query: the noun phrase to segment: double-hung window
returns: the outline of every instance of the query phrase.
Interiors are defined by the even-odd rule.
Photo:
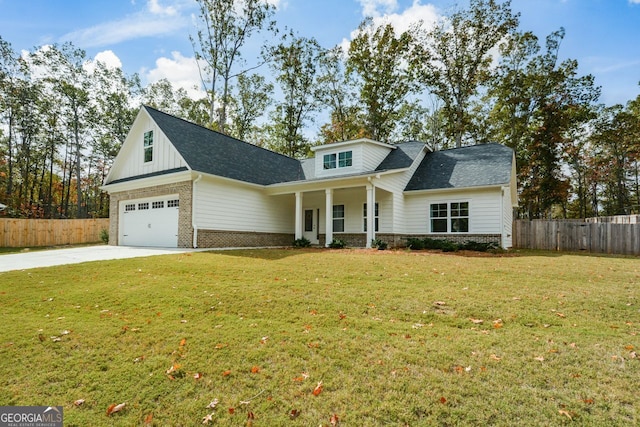
[[[345,210],[343,205],[333,205],[333,232],[344,232]]]
[[[469,202],[453,202],[449,203],[435,203],[430,205],[430,228],[432,233],[464,233],[469,232]]]
[[[352,151],[344,151],[346,152],[342,152],[338,153],[338,167],[343,168],[352,166]]]
[[[374,231],[377,232],[379,231],[379,205],[376,201],[375,205],[374,214]],[[364,232],[367,232],[367,218],[368,214],[367,207],[367,203],[364,203],[363,208],[363,228]]]
[[[152,161],[153,159],[153,131],[149,131],[144,133],[143,149],[144,149],[144,162],[147,163]]]

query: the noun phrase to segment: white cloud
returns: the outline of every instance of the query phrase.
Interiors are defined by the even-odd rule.
[[[432,4],[422,4],[420,0],[414,0],[412,6],[411,6],[400,13],[390,13],[373,18],[376,25],[383,25],[389,23],[393,26],[398,33],[406,32],[412,24],[422,21],[427,28],[433,26],[441,17],[436,7]]]
[[[640,4],[640,0],[629,0],[629,3],[632,4]]]
[[[157,36],[174,32],[189,26],[189,19],[183,16],[179,12],[182,7],[182,0],[176,1],[170,6],[161,6],[160,0],[149,0],[145,9],[125,17],[119,20],[102,23],[91,27],[78,30],[61,36],[63,41],[71,40],[75,44],[84,48],[105,46],[119,43],[128,40],[145,37]]]
[[[148,83],[154,83],[164,78],[171,82],[174,87],[182,88],[194,99],[198,99],[205,96],[204,92],[200,89],[201,84],[197,61],[192,57],[185,57],[180,52],[174,51],[171,54],[171,58],[161,57],[156,60],[156,67],[148,71],[144,70],[140,73],[147,77]]]
[[[360,0],[363,10],[363,16],[373,16],[373,23],[377,26],[391,24],[398,34],[407,31],[412,25],[422,21],[425,28],[431,28],[442,16],[433,4],[422,4],[420,0],[414,0],[411,6],[399,13],[392,13],[390,12],[380,13],[379,8],[380,5],[385,6],[394,10],[397,9],[396,0]],[[348,52],[350,41],[344,38],[340,45],[344,52]],[[351,39],[357,36],[358,31],[354,30],[351,34]],[[367,13],[372,10],[375,13]]]
[[[107,51],[102,51],[96,54],[95,59],[94,57],[95,62],[101,62],[105,64],[109,68],[122,68],[122,63],[119,57],[111,50],[105,50]]]
[[[359,0],[363,10],[362,12],[363,16],[368,17],[372,17],[376,18],[381,16],[387,14],[394,12],[398,8],[397,0]]]

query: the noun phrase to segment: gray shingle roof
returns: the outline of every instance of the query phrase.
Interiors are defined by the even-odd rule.
[[[460,188],[506,184],[510,182],[512,169],[513,149],[500,144],[491,143],[433,152],[426,155],[404,190],[408,191],[453,188]]]
[[[392,150],[386,158],[380,163],[376,169],[376,171],[382,171],[386,170],[407,168],[411,166],[416,158],[425,147],[425,143],[415,141],[402,142],[404,143],[395,144],[396,149]]]
[[[145,105],[146,110],[185,160],[192,170],[255,184],[266,185],[282,182],[304,179],[302,168],[298,160],[267,150],[159,111]]]

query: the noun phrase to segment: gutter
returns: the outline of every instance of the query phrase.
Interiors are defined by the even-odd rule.
[[[197,241],[198,235],[198,231],[195,214],[196,212],[196,194],[197,184],[202,178],[202,174],[199,174],[197,178],[193,181],[192,192],[192,197],[191,214],[192,218],[193,236],[193,248],[198,248]]]

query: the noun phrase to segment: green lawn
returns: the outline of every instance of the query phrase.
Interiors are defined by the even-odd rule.
[[[211,425],[311,426],[339,424],[344,426],[497,425],[561,425],[626,426],[639,424],[640,336],[640,259],[526,252],[501,256],[353,250],[334,251],[312,249],[205,252],[81,264],[0,274],[0,405],[63,405],[65,426],[203,425],[209,415]],[[124,409],[107,416],[108,407],[126,402]]]

